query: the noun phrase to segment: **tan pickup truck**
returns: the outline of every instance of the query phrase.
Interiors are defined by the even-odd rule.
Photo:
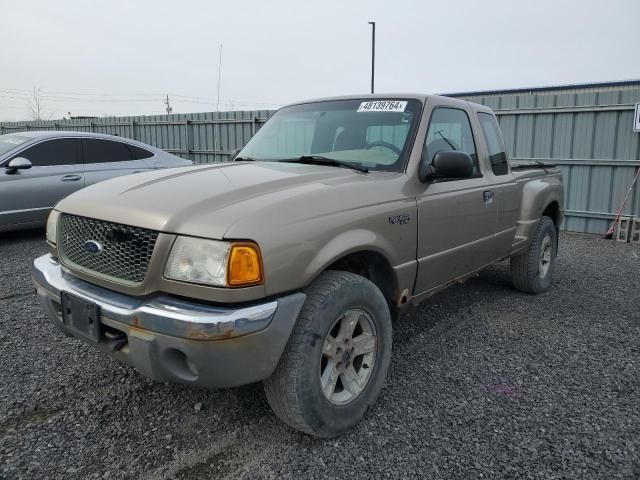
[[[559,229],[563,216],[563,190],[560,171],[551,165],[510,166],[499,126],[490,108],[446,97],[419,95],[378,95],[333,98],[294,104],[279,110],[229,163],[155,171],[110,180],[79,191],[60,202],[50,216],[46,233],[50,253],[34,261],[33,276],[42,305],[59,329],[86,342],[154,379],[217,388],[263,381],[266,396],[276,415],[293,427],[316,436],[334,436],[356,424],[382,390],[391,357],[393,320],[408,307],[496,262],[510,258],[514,288],[538,294],[551,286]]]

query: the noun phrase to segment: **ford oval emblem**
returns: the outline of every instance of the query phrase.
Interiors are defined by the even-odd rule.
[[[92,255],[96,255],[100,254],[103,250],[103,246],[100,243],[93,240],[89,240],[84,243],[83,247],[86,252]]]

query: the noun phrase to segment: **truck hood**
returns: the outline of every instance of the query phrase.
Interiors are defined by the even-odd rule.
[[[402,174],[383,172],[360,173],[346,168],[271,162],[239,162],[197,167],[176,168],[142,173],[120,177],[96,184],[75,193],[60,202],[56,208],[62,212],[171,233],[222,239],[235,224],[243,224],[230,238],[252,238],[252,229],[292,222],[302,218],[316,217],[372,203],[370,182]]]

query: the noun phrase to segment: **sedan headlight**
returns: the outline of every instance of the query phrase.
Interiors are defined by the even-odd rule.
[[[58,220],[61,212],[52,209],[48,217],[46,228],[46,239],[49,243],[56,244],[57,242],[57,228]]]
[[[174,280],[223,287],[241,287],[261,284],[263,280],[261,259],[259,250],[256,244],[245,242],[230,242],[179,236],[176,240],[172,248],[165,267],[165,277]]]

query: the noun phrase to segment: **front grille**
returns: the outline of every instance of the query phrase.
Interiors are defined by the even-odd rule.
[[[72,268],[131,283],[140,283],[144,280],[158,235],[156,231],[67,214],[63,214],[59,226],[58,236],[59,240],[59,252],[62,262]]]

